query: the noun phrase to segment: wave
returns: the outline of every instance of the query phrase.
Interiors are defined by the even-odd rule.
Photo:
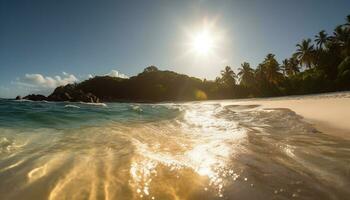
[[[107,107],[107,104],[103,103],[96,103],[82,102],[78,102],[81,104],[89,105],[98,106]]]
[[[62,104],[36,105],[30,108],[45,116],[38,120],[43,120],[54,114],[56,118],[48,123],[51,127],[47,128],[23,127],[19,124],[15,127],[8,128],[0,127],[0,192],[4,199],[60,199],[65,198],[84,199],[88,197],[92,199],[218,199],[259,199],[288,199],[296,197],[300,199],[345,199],[349,194],[350,180],[347,175],[348,169],[347,161],[350,156],[350,142],[320,133],[310,124],[306,123],[299,115],[288,109],[265,109],[257,104],[241,105],[236,102],[218,102],[212,101],[181,104],[109,104],[107,110],[92,106],[74,110],[63,109]],[[70,120],[76,123],[84,121],[88,126],[76,126],[64,129],[55,127],[55,123],[63,123],[67,125]],[[18,122],[34,118],[27,116]],[[23,112],[30,109],[24,106]],[[32,188],[41,188],[40,192]],[[68,103],[67,107],[76,106]],[[139,114],[134,112],[143,109]],[[47,114],[50,109],[55,111]]]
[[[143,112],[143,109],[138,105],[131,105],[132,110],[139,112]]]
[[[69,104],[64,106],[66,108],[78,108],[79,109],[81,107],[74,105]]]
[[[12,101],[21,102],[36,102],[31,100],[25,99],[16,99],[18,100],[14,100]]]

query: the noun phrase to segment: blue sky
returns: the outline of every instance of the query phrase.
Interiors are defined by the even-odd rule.
[[[279,60],[289,57],[295,49],[295,45],[304,38],[312,37],[318,32],[323,29],[331,33],[335,26],[344,22],[344,18],[349,14],[350,0],[295,0],[291,1],[283,0],[214,0],[180,1],[163,0],[135,1],[105,1],[77,0],[72,1],[60,0],[34,0],[30,1],[0,0],[0,97],[13,97],[18,94],[22,95],[33,92],[49,93],[54,86],[73,81],[81,81],[92,75],[118,74],[135,75],[150,65],[155,65],[162,69],[167,69],[203,78],[214,79],[226,64],[236,69],[246,60],[254,66],[261,62],[266,54],[274,53]],[[199,57],[188,52],[188,35],[195,32],[206,22],[215,23],[215,31],[224,36],[213,55]]]

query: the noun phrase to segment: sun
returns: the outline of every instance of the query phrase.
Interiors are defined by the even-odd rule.
[[[206,55],[212,51],[214,47],[214,38],[212,34],[209,30],[203,30],[199,32],[198,32],[195,34],[193,36],[191,45],[194,52],[200,55]]]
[[[192,61],[197,63],[201,62],[202,64],[212,62],[219,60],[225,60],[222,58],[225,54],[229,42],[227,39],[225,31],[221,27],[217,25],[217,19],[216,17],[210,20],[204,19],[200,22],[194,23],[190,25],[182,27],[184,33],[185,39],[181,46],[182,53],[181,58],[182,56],[187,57],[188,55]]]

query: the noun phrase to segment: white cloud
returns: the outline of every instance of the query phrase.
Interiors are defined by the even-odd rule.
[[[106,76],[115,77],[124,78],[128,78],[128,76],[124,74],[120,73],[119,72],[115,70],[111,70],[111,72],[107,74],[106,75]]]
[[[22,77],[15,79],[17,80],[12,81],[8,88],[3,87],[5,86],[0,86],[0,97],[10,97],[12,98],[18,95],[24,96],[33,93],[38,94],[49,95],[56,87],[73,83],[79,82],[79,80],[83,80],[95,77],[91,73],[83,76],[79,76],[79,79],[74,75],[63,71],[61,75],[51,76],[46,76],[42,74],[36,73],[38,74],[26,74]],[[111,72],[105,75],[107,76],[125,78],[129,77],[124,74],[120,73],[115,70],[111,70]]]
[[[25,86],[43,88],[55,88],[62,85],[65,85],[76,82],[79,80],[72,74],[69,74],[65,72],[62,72],[63,76],[62,77],[57,75],[57,76],[52,77],[48,76],[44,76],[41,74],[27,74],[22,78],[18,80],[17,84]]]

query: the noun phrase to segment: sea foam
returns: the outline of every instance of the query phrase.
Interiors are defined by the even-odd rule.
[[[69,104],[64,106],[66,108],[78,108],[79,110],[80,107],[75,105]]]

